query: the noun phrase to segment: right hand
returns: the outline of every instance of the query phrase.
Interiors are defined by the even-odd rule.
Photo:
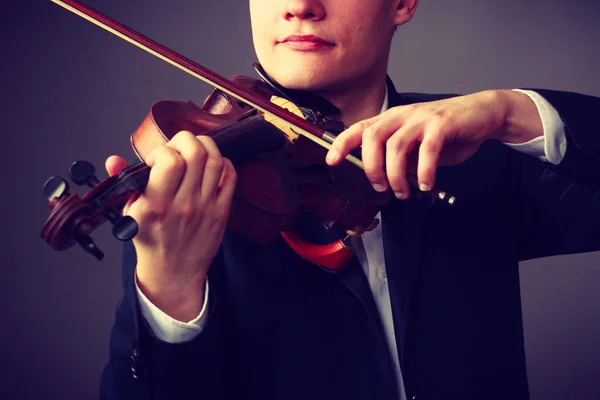
[[[181,131],[168,142],[152,151],[145,161],[151,168],[148,184],[143,192],[136,198],[132,198],[123,209],[123,215],[128,215],[135,219],[139,226],[139,232],[133,239],[137,256],[136,270],[138,285],[151,302],[173,318],[185,321],[195,318],[202,308],[206,273],[220,246],[227,224],[237,176],[231,161],[222,157],[214,141],[208,136],[196,136],[186,131]],[[128,165],[122,157],[112,156],[106,160],[106,170],[112,176]]]

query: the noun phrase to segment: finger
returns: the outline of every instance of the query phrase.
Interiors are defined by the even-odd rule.
[[[122,215],[129,215],[132,205],[141,197],[142,193],[141,191],[137,191],[133,193],[133,194],[128,200],[124,206],[122,210]]]
[[[225,163],[220,151],[213,139],[207,136],[199,136],[198,139],[203,145],[206,150],[208,155],[205,165],[200,195],[203,202],[211,198],[216,197],[219,183],[224,169]]]
[[[184,159],[174,148],[164,145],[152,151],[146,160],[147,165],[151,167],[148,183],[141,197],[149,202],[152,209],[159,214],[169,208],[177,192],[186,169],[186,165]]]
[[[418,159],[417,174],[419,185],[419,189],[422,191],[429,191],[434,187],[437,167],[440,153],[444,145],[443,137],[435,125],[430,125],[424,135],[424,138],[420,146]]]
[[[381,192],[387,190],[388,186],[388,182],[384,168],[387,150],[385,144],[394,133],[396,131],[398,122],[396,118],[386,118],[379,121],[372,125],[363,132],[362,149],[362,159],[364,171],[372,185],[374,189]]]
[[[119,173],[123,169],[129,166],[126,160],[119,156],[113,155],[106,159],[105,163],[105,167],[107,172],[109,176],[113,176]]]
[[[235,191],[237,179],[237,173],[230,159],[224,158],[224,167],[220,182],[216,200],[217,208],[221,210],[224,214],[224,216],[228,216],[233,196]]]
[[[208,158],[208,151],[202,143],[194,134],[188,131],[180,131],[171,139],[167,145],[177,151],[181,156],[185,164],[185,172],[181,178],[181,182],[173,199],[174,204],[178,205],[183,204],[187,204],[195,195],[199,194],[202,186],[205,165]]]
[[[326,156],[326,162],[331,166],[339,164],[351,151],[360,147],[362,142],[363,131],[380,119],[380,115],[369,119],[365,120],[352,125],[349,128],[337,135]]]
[[[410,195],[410,185],[407,178],[408,159],[411,152],[418,143],[421,135],[421,124],[406,125],[397,131],[386,143],[386,168],[387,178],[391,188],[398,199],[407,199]]]

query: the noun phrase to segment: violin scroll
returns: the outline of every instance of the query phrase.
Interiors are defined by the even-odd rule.
[[[87,161],[78,161],[70,167],[70,177],[76,184],[90,186],[90,191],[80,198],[74,194],[70,194],[66,180],[55,176],[46,182],[44,192],[52,210],[42,230],[42,237],[56,250],[63,250],[77,244],[100,260],[104,256],[88,235],[107,220],[113,224],[113,234],[120,240],[130,240],[137,234],[138,225],[131,217],[120,217],[123,208],[131,197],[145,189],[151,170],[143,161],[155,148],[165,144],[179,131],[186,130],[197,136],[206,135],[213,138],[223,155],[233,162],[238,174],[238,182],[230,215],[228,229],[252,241],[261,242],[273,240],[282,235],[301,257],[330,269],[339,269],[352,254],[344,244],[344,231],[360,232],[367,227],[383,206],[391,200],[391,194],[375,192],[362,170],[362,161],[354,153],[345,157],[348,162],[333,168],[325,164],[325,154],[336,134],[343,130],[343,124],[336,120],[337,109],[323,99],[300,91],[290,91],[272,83],[261,67],[257,69],[262,80],[239,76],[227,79],[129,28],[76,0],[52,0],[58,4],[209,84],[215,88],[202,107],[189,103],[162,101],[153,105],[147,116],[131,137],[131,143],[136,154],[142,162],[124,169],[117,175],[101,181],[94,175],[96,169]],[[322,226],[341,237],[336,242],[323,245],[292,239],[295,224],[308,212],[317,216]],[[416,190],[414,196],[453,205],[455,199],[440,190],[424,193]]]
[[[64,250],[77,244],[100,261],[105,256],[91,238],[90,233],[107,220],[113,224],[112,233],[119,240],[124,241],[131,240],[138,233],[138,225],[134,219],[129,216],[121,216],[120,213],[125,203],[133,194],[133,190],[129,190],[122,193],[112,190],[115,184],[131,176],[124,170],[119,176],[110,178],[101,182],[95,175],[95,167],[89,162],[80,160],[72,164],[69,170],[69,174],[73,182],[78,185],[86,185],[93,189],[82,198],[75,194],[71,194],[68,181],[60,177],[54,176],[48,179],[44,185],[44,194],[52,210],[42,229],[41,237],[56,250]]]

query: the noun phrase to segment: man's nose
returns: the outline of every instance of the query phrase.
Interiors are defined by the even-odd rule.
[[[314,20],[316,21],[321,20],[326,16],[324,4],[319,0],[288,0],[284,18],[289,21],[295,18],[303,20]]]

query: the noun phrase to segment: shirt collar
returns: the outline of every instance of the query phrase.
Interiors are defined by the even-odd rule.
[[[386,83],[385,88],[385,92],[383,102],[380,111],[379,115],[380,114],[386,111],[387,111],[389,105],[388,102],[388,88]]]

